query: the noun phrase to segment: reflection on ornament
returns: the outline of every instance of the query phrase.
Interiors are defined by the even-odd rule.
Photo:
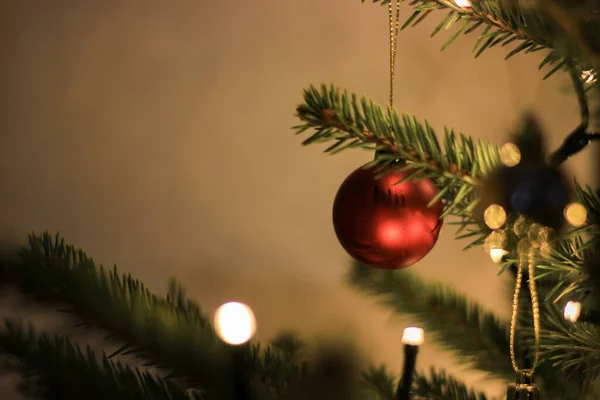
[[[576,322],[578,319],[580,315],[581,311],[581,302],[570,301],[565,305],[564,312],[564,316],[565,320],[567,320],[571,322]]]
[[[587,219],[587,210],[582,204],[578,203],[571,203],[565,207],[564,214],[565,218],[572,226],[577,227],[584,225]]]
[[[508,167],[513,167],[520,163],[521,157],[521,153],[519,149],[516,144],[510,143],[506,143],[499,149],[500,160],[504,165]]]
[[[518,216],[514,224],[513,225],[513,230],[514,234],[518,237],[523,237],[527,232],[527,227],[529,223],[526,217],[522,215],[521,215],[519,216]]]
[[[497,229],[503,226],[506,220],[506,213],[503,207],[496,204],[492,204],[485,210],[484,215],[484,220],[487,226],[492,229]]]
[[[459,7],[464,8],[470,8],[472,5],[470,0],[454,0],[455,4]]]
[[[483,248],[486,253],[490,254],[492,249],[501,249],[505,248],[506,243],[507,239],[507,236],[505,232],[501,230],[496,230],[489,235],[484,241]]]
[[[218,336],[225,342],[232,345],[240,345],[245,343],[253,337],[256,331],[256,322],[253,311],[247,305],[236,302],[230,302],[222,305],[215,311],[214,322],[215,330]]]
[[[428,179],[410,179],[400,183],[411,171],[392,170],[379,179],[375,179],[377,173],[374,167],[366,168],[360,167],[348,176],[337,192],[333,207],[333,223],[336,235],[341,245],[354,259],[367,266],[382,269],[398,269],[407,267],[422,259],[432,248],[437,240],[443,221],[439,218],[443,210],[443,204],[440,200],[428,208],[428,203],[439,193],[433,182]]]
[[[527,238],[528,236],[529,241],[532,246],[537,247],[539,243],[540,239],[540,234],[543,230],[544,227],[542,225],[535,223],[533,223],[529,228]]]
[[[552,252],[552,248],[549,242],[547,241],[540,243],[539,251],[540,255],[540,256],[544,258],[548,258],[550,257]]]
[[[402,343],[414,346],[418,346],[424,344],[424,329],[417,327],[408,327],[404,329],[402,339]]]
[[[490,257],[494,263],[499,264],[501,263],[504,256],[508,254],[508,251],[505,250],[501,248],[491,248],[489,252]]]
[[[517,252],[520,257],[526,256],[529,255],[532,248],[530,240],[527,238],[523,238],[518,242],[517,247]]]

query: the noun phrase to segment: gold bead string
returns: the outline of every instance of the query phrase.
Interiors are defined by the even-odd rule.
[[[395,16],[394,13],[394,9],[392,0],[390,0],[388,4],[389,18],[390,40],[390,83],[389,106],[393,108],[394,93],[395,71],[397,43],[399,31],[400,11],[400,4],[401,0],[397,0],[396,3]]]
[[[516,327],[518,318],[519,298],[520,291],[522,284],[522,280],[523,266],[525,255],[521,254],[519,260],[517,271],[517,275],[512,305],[512,312],[510,330],[510,351],[512,366],[516,373],[523,373],[530,376],[532,375],[539,361],[539,349],[540,323],[539,302],[537,293],[534,272],[535,274],[535,263],[533,249],[529,249],[527,259],[529,278],[529,287],[532,303],[533,324],[534,332],[534,356],[531,368],[527,369],[523,369],[519,368],[516,358],[514,349],[516,332]]]

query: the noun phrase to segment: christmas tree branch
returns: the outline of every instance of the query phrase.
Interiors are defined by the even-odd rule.
[[[486,395],[468,388],[464,383],[453,377],[443,370],[438,370],[431,368],[429,377],[421,374],[416,375],[413,389],[413,393],[417,399],[429,399],[452,400],[460,399],[461,400],[487,400]]]
[[[67,312],[80,319],[83,326],[97,326],[111,333],[110,337],[127,343],[112,355],[133,354],[158,367],[169,370],[179,377],[184,378],[190,386],[215,387],[220,378],[216,373],[224,359],[224,348],[195,304],[185,299],[183,294],[175,285],[171,284],[172,294],[166,299],[152,294],[143,284],[129,276],[120,276],[116,268],[106,273],[103,267],[97,268],[93,260],[82,251],[68,245],[57,235],[54,239],[46,233],[40,236],[30,235],[28,246],[21,249],[14,269],[22,289],[35,295],[38,299],[46,301],[51,300],[66,302],[70,307]]]
[[[412,315],[420,321],[428,335],[432,335],[438,344],[455,353],[461,361],[490,374],[503,379],[512,379],[514,375],[509,356],[506,351],[509,347],[508,328],[491,313],[484,311],[481,307],[442,285],[427,285],[408,271],[398,271],[394,272],[374,270],[355,263],[349,277],[349,283],[368,294],[381,298],[383,302],[395,311]]]
[[[435,132],[427,122],[421,123],[415,118],[398,114],[394,109],[389,109],[385,112],[371,101],[343,92],[332,86],[322,86],[320,90],[312,86],[303,92],[305,103],[297,107],[297,116],[303,123],[294,128],[298,134],[310,129],[317,131],[302,144],[335,142],[324,151],[334,154],[349,148],[375,149],[379,151],[375,160],[369,165],[376,165],[384,173],[395,166],[395,161],[400,159],[406,163],[405,169],[411,171],[406,179],[418,176],[433,178],[440,189],[437,199],[441,198],[446,204],[444,215],[468,216],[476,204],[474,193],[474,186],[482,176],[493,169],[498,163],[498,150],[495,145],[475,141],[450,129],[446,129],[443,139],[444,146],[439,143]]]
[[[414,0],[409,3],[414,11],[401,28],[414,27],[434,11],[443,10],[449,12],[434,30],[431,37],[442,31],[450,29],[455,25],[460,25],[443,46],[442,50],[447,48],[459,35],[475,32],[481,25],[486,27],[479,35],[473,51],[477,58],[487,49],[498,46],[506,46],[513,43],[519,43],[506,55],[507,59],[521,52],[530,53],[542,50],[550,50],[538,68],[549,68],[545,79],[564,67],[565,45],[564,32],[576,32],[578,41],[584,45],[571,46],[568,50],[580,71],[592,69],[592,61],[600,55],[600,41],[596,34],[600,28],[600,19],[592,14],[591,6],[576,8],[572,6],[567,10],[558,2],[547,0],[541,1],[536,4],[524,5],[515,0],[472,0],[470,7],[459,7],[454,0]],[[372,0],[373,3],[388,4],[390,0]]]
[[[596,325],[580,322],[573,323],[564,319],[561,310],[550,304],[544,308],[543,320],[543,328],[540,334],[540,354],[543,360],[547,360],[554,369],[558,369],[560,373],[568,378],[573,377],[577,380],[582,380],[584,385],[588,385],[594,381],[600,373],[600,327]],[[531,331],[528,334],[530,343],[532,339]]]
[[[25,329],[14,321],[6,320],[5,329],[0,335],[0,352],[13,356],[21,361],[17,363],[6,363],[2,368],[19,372],[27,379],[22,389],[35,392],[37,396],[46,399],[76,400],[80,399],[101,400],[111,399],[150,400],[177,400],[206,399],[208,398],[183,389],[171,382],[162,380],[147,372],[125,366],[119,362],[111,361],[104,354],[98,363],[96,354],[89,347],[84,351],[63,336],[37,335],[33,328]]]
[[[419,372],[415,372],[415,377],[411,391],[414,399],[458,400],[488,400],[485,394],[468,389],[464,383],[446,373],[444,370],[438,370],[431,368],[428,376]],[[378,368],[372,367],[363,375],[363,383],[368,393],[375,393],[378,400],[395,400],[396,386],[397,388],[396,379],[383,366]]]
[[[189,387],[217,389],[223,384],[222,370],[230,354],[224,344],[216,338],[210,325],[196,303],[186,297],[183,289],[172,281],[169,295],[165,298],[154,295],[141,283],[130,276],[120,277],[115,267],[108,274],[83,252],[65,244],[57,235],[54,239],[46,233],[40,236],[30,235],[28,246],[22,248],[17,259],[0,266],[0,271],[7,272],[18,280],[22,290],[44,301],[53,300],[67,303],[70,307],[68,312],[83,321],[80,325],[95,326],[110,332],[109,337],[127,343],[108,357],[132,354],[157,367],[170,371],[169,377],[176,377]],[[286,354],[271,347],[261,349],[257,344],[250,348],[247,369],[252,372],[253,385],[259,387],[266,385],[265,390],[284,392],[291,382],[298,378],[301,365],[294,362]]]

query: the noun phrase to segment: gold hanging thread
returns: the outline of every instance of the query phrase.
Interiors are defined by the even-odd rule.
[[[510,330],[510,353],[513,370],[519,375],[532,376],[539,361],[540,343],[539,345],[540,327],[540,323],[539,302],[537,293],[534,272],[535,274],[535,264],[533,248],[527,249],[520,248],[519,260],[516,280],[512,306],[512,312]],[[515,345],[516,328],[518,316],[519,300],[519,296],[522,283],[523,265],[527,257],[529,278],[528,282],[532,303],[533,324],[535,347],[533,361],[530,369],[521,369],[516,360],[514,345]]]
[[[393,2],[390,0],[388,4],[389,17],[390,39],[390,83],[389,106],[393,108],[394,92],[395,66],[396,60],[396,55],[398,36],[399,32],[400,12],[400,4],[401,0],[396,0],[395,14],[394,16],[394,11]]]

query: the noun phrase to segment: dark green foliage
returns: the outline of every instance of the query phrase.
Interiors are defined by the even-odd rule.
[[[485,50],[498,46],[512,46],[505,59],[520,53],[531,53],[544,50],[548,53],[538,67],[547,69],[544,80],[565,67],[565,58],[574,59],[580,71],[592,69],[589,55],[576,46],[565,36],[564,26],[552,14],[548,13],[542,2],[540,7],[536,8],[515,0],[471,0],[472,6],[466,9],[459,8],[453,0],[414,0],[410,2],[413,12],[403,25],[402,29],[415,26],[435,11],[447,11],[446,15],[436,27],[430,36],[436,35],[443,30],[455,29],[441,49],[446,49],[458,36],[478,32],[473,51],[475,57],[479,57]],[[545,0],[565,11],[569,11],[573,18],[573,24],[579,27],[590,48],[600,54],[600,19],[588,18],[592,14],[591,5],[586,8],[581,4],[558,2],[554,0]],[[391,0],[372,0],[372,2],[387,5]]]
[[[578,321],[576,328],[562,317],[562,310],[550,304],[545,307],[544,320],[544,328],[540,336],[541,350],[541,356],[561,374],[570,380],[581,380],[583,384],[589,385],[597,378],[600,372],[600,326]]]
[[[487,400],[488,398],[482,393],[478,393],[472,389],[468,389],[465,384],[448,375],[445,371],[431,368],[429,379],[419,375],[416,377],[414,386],[415,386],[414,392],[416,396],[425,399],[442,399],[471,400]]]
[[[71,307],[69,312],[88,326],[97,326],[110,332],[110,337],[128,343],[109,356],[102,356],[99,363],[92,350],[82,351],[65,337],[45,333],[38,335],[9,320],[6,325],[7,330],[0,338],[0,352],[17,357],[21,363],[5,365],[5,369],[19,370],[28,380],[27,388],[50,400],[65,399],[180,399],[227,400],[231,386],[228,373],[229,350],[215,338],[212,328],[196,303],[186,297],[185,292],[175,281],[171,281],[169,295],[165,298],[152,294],[141,283],[130,276],[120,277],[115,267],[108,275],[82,251],[64,243],[63,238],[45,235],[30,235],[28,245],[21,249],[17,258],[3,258],[0,262],[0,271],[13,277],[30,296],[47,304],[54,301],[67,302]],[[306,346],[295,334],[284,332],[273,340],[271,346],[263,347],[257,344],[250,346],[244,356],[244,365],[256,400],[294,399],[309,386],[316,397],[332,390],[342,393],[349,388],[347,381],[338,389],[331,385],[332,379],[322,379],[339,368],[319,370],[319,362],[309,367],[302,350]],[[393,376],[380,369],[377,380],[371,370],[355,383],[358,399],[371,399],[374,392],[389,395]],[[111,359],[124,354],[133,354],[145,361],[145,366],[159,366],[166,376],[160,379],[147,372],[126,366]],[[419,382],[434,386],[445,380],[430,382],[422,375]],[[456,400],[448,395],[441,400]]]
[[[22,386],[23,390],[40,398],[51,400],[76,400],[85,399],[94,400],[119,399],[136,400],[180,400],[205,399],[201,394],[185,390],[174,384],[154,376],[150,373],[141,371],[110,360],[103,354],[99,361],[96,354],[88,347],[83,351],[63,336],[37,335],[33,328],[25,329],[14,321],[6,320],[4,329],[0,336],[0,351],[18,358],[20,362],[8,362],[4,367],[21,373],[25,380]]]
[[[166,299],[152,294],[142,283],[130,276],[120,275],[115,267],[107,273],[101,265],[98,269],[93,260],[82,251],[68,245],[57,235],[54,241],[48,233],[40,236],[30,235],[28,246],[20,251],[18,265],[19,281],[24,292],[32,292],[36,297],[45,301],[58,300],[67,302],[69,309],[63,310],[81,321],[78,326],[96,326],[109,332],[112,339],[127,343],[108,357],[110,358],[120,354],[132,354],[159,368],[169,368],[174,375],[185,380],[190,387],[215,387],[221,378],[215,372],[224,361],[224,350],[205,318],[201,314],[198,306],[185,298],[183,291],[171,282],[171,292]]]
[[[119,355],[132,354],[142,359],[148,365],[154,366],[170,371],[166,377],[176,379],[187,387],[220,390],[228,384],[224,376],[228,355],[227,349],[214,334],[212,328],[196,303],[186,297],[184,290],[174,281],[170,281],[170,294],[165,298],[154,295],[141,283],[130,276],[120,276],[115,266],[107,275],[102,267],[96,267],[94,262],[84,252],[66,244],[58,235],[54,239],[46,233],[40,236],[30,235],[28,246],[21,249],[18,260],[0,269],[15,274],[23,291],[46,303],[53,300],[66,302],[71,307],[66,311],[83,322],[77,325],[96,326],[109,332],[108,338],[127,343],[110,355],[109,359]],[[255,372],[256,385],[261,386],[265,380],[280,391],[285,389],[297,375],[300,367],[281,351],[269,348],[262,350],[256,345],[249,356],[249,367]]]
[[[293,128],[299,134],[313,128],[316,132],[302,143],[306,145],[314,143],[335,142],[324,151],[334,154],[349,148],[359,148],[384,150],[370,165],[376,165],[382,174],[386,173],[398,158],[406,162],[404,169],[412,171],[406,178],[432,178],[440,189],[438,196],[432,199],[432,203],[441,198],[447,204],[443,215],[454,215],[466,218],[465,223],[469,223],[473,217],[471,213],[476,204],[474,186],[479,178],[494,168],[498,163],[498,149],[493,145],[472,139],[447,128],[440,144],[434,130],[426,121],[422,123],[414,117],[399,114],[393,109],[384,110],[365,97],[359,98],[354,94],[342,92],[336,87],[323,85],[320,89],[310,87],[304,91],[304,103],[297,107],[297,116],[304,123]]]
[[[349,282],[365,293],[377,297],[395,313],[412,315],[438,344],[455,353],[459,360],[498,378],[511,380],[514,375],[509,355],[508,327],[492,314],[483,310],[479,305],[456,293],[447,286],[436,284],[426,284],[411,272],[405,270],[392,272],[372,269],[355,262],[349,276]]]
[[[373,366],[363,373],[363,380],[365,391],[369,393],[378,400],[393,400],[396,391],[397,385],[395,377],[387,371],[386,366],[381,366],[377,367]]]

